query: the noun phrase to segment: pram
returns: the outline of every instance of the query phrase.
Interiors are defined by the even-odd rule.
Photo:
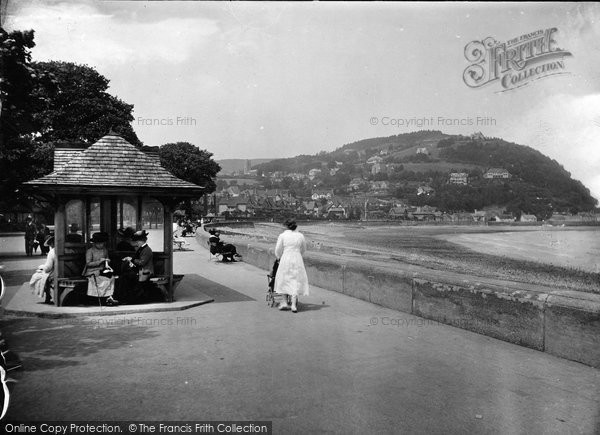
[[[273,265],[271,273],[267,274],[268,282],[268,289],[266,297],[267,305],[271,307],[275,306],[275,305],[284,301],[289,304],[291,303],[290,296],[286,294],[282,294],[276,293],[274,291],[275,278],[279,264],[279,260],[277,258]]]

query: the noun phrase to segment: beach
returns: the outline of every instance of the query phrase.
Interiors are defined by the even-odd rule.
[[[444,270],[478,276],[543,285],[548,287],[600,293],[597,258],[600,253],[600,227],[573,227],[455,226],[415,226],[334,222],[300,223],[299,229],[306,237],[309,250],[323,250],[325,246],[351,251],[348,255],[362,255],[385,262],[408,263],[439,270]],[[228,228],[229,231],[269,243],[274,243],[277,236],[283,229],[279,224],[260,224],[252,228]]]

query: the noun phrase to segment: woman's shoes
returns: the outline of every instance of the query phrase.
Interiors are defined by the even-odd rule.
[[[280,303],[278,309],[282,311],[287,310],[289,309],[289,305],[285,302],[281,302],[283,303]]]
[[[111,297],[113,296],[109,296],[107,300],[106,301],[106,305],[109,306],[117,306],[119,305],[119,301],[116,300]]]

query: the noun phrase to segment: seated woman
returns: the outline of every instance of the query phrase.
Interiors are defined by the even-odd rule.
[[[113,306],[119,303],[113,298],[114,286],[114,276],[112,276],[112,270],[109,265],[110,260],[106,246],[108,239],[108,234],[103,232],[98,232],[93,234],[91,239],[92,245],[86,252],[86,264],[82,275],[88,278],[87,296],[97,298],[100,302],[106,298],[106,305]]]
[[[40,297],[45,297],[44,303],[48,304],[52,304],[52,296],[51,292],[54,267],[56,259],[56,256],[54,248],[54,236],[47,236],[44,245],[49,249],[46,261],[44,265],[39,266],[35,273],[33,275],[30,281],[30,286],[35,294],[36,294]]]
[[[220,233],[213,228],[209,229],[210,238],[209,236],[210,249],[211,255],[222,254],[222,262],[235,262],[234,257],[240,257],[235,246],[232,244],[227,244],[223,243],[220,239]]]

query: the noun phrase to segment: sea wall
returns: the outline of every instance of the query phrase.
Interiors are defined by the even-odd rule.
[[[600,368],[600,295],[581,292],[553,290],[521,283],[507,282],[450,273],[399,263],[391,267],[371,261],[342,254],[333,250],[322,249],[318,251],[310,251],[305,254],[305,264],[310,284],[341,293],[382,306],[454,326]],[[273,245],[247,239],[228,236],[227,241],[235,244],[244,261],[270,272],[274,260]],[[206,246],[208,234],[199,230],[197,236],[202,246]]]

